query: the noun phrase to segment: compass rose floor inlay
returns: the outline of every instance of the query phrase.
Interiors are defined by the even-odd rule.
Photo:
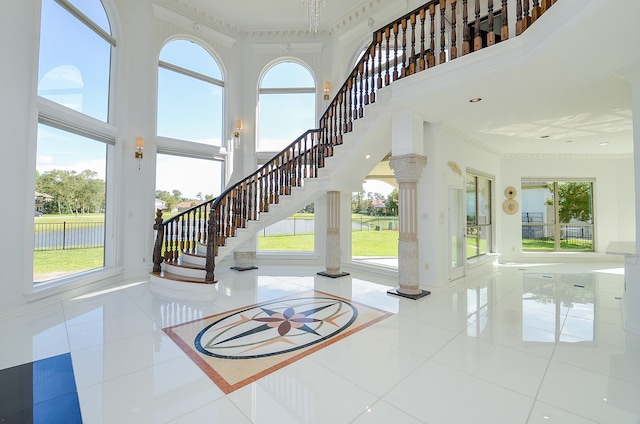
[[[309,291],[211,316],[163,329],[165,333],[227,394],[232,392],[266,375],[387,317],[391,313],[318,291]]]

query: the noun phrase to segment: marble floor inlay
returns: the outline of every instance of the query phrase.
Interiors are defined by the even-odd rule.
[[[229,393],[305,356],[383,319],[392,314],[377,309],[322,292],[310,291],[222,313],[166,328],[163,330],[225,393]]]

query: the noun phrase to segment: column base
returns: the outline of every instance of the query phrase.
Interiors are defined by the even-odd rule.
[[[259,268],[256,266],[241,267],[239,266],[233,266],[229,268],[237,271],[241,271],[254,270]]]
[[[426,290],[421,290],[420,288],[420,293],[416,294],[410,294],[402,293],[398,291],[398,288],[394,288],[389,290],[386,293],[397,296],[414,300],[417,300],[423,297],[425,297],[432,293],[431,292]]]
[[[335,274],[331,274],[327,272],[318,272],[317,275],[333,278],[338,278],[350,275],[348,272],[342,272]]]

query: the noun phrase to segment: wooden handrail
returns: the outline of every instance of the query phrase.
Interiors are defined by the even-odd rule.
[[[399,80],[456,58],[460,47],[463,56],[469,53],[508,39],[509,31],[507,6],[516,7],[515,36],[520,35],[558,0],[533,1],[531,9],[527,0],[502,0],[500,9],[494,12],[494,0],[475,0],[470,7],[468,0],[462,0],[462,9],[456,8],[458,0],[432,0],[373,32],[372,41],[338,90],[319,121],[319,128],[307,131],[255,172],[224,190],[216,199],[196,206],[166,221],[162,221],[162,212],[158,211],[154,228],[158,231],[153,256],[154,272],[160,272],[161,261],[175,261],[181,251],[194,251],[198,243],[207,243],[205,281],[214,282],[215,258],[219,247],[224,246],[228,238],[236,236],[237,229],[246,227],[248,221],[259,220],[262,213],[268,212],[270,205],[278,203],[280,196],[291,194],[291,188],[303,186],[306,178],[317,178],[319,168],[324,167],[326,158],[334,155],[334,148],[343,144],[343,136],[353,130],[353,121],[364,117],[365,107],[377,101],[377,91]],[[483,11],[487,13],[486,34],[483,38]],[[501,26],[495,29],[494,15],[500,15]],[[469,22],[469,8],[473,8],[473,20]],[[208,210],[208,215],[205,226],[202,217]],[[463,24],[458,26],[459,13]]]

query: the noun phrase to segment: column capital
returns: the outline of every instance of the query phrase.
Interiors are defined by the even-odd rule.
[[[417,154],[412,153],[398,156],[393,156],[390,158],[389,165],[394,172],[396,180],[400,183],[407,183],[418,182],[421,176],[423,170],[427,163],[427,157]]]

